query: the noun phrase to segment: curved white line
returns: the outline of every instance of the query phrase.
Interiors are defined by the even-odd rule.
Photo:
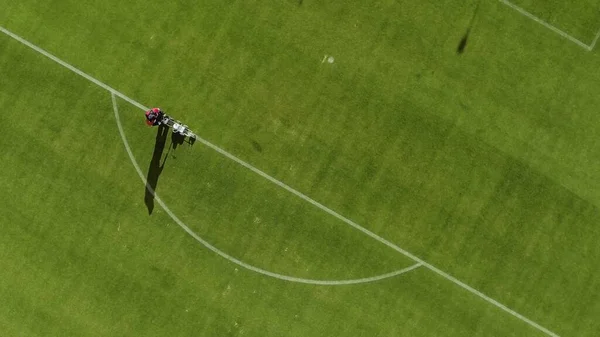
[[[271,177],[270,176],[213,144],[198,137],[199,141],[230,159],[249,169],[277,185],[285,189],[344,222],[374,239],[404,255],[410,258],[419,264],[430,270],[467,291],[477,296],[507,313],[526,323],[544,333],[552,337],[559,337],[559,335],[544,327],[494,299],[444,271],[425,261],[376,234],[372,232],[301,193]],[[0,32],[10,37],[46,57],[97,85],[143,110],[148,110],[145,106],[83,72],[17,35],[0,26]],[[143,175],[141,177],[145,183]]]
[[[155,198],[156,201],[173,220],[192,237],[200,243],[215,253],[228,260],[242,267],[255,272],[278,279],[292,282],[319,285],[343,285],[367,283],[381,280],[393,277],[413,270],[421,266],[421,263],[417,263],[411,266],[392,272],[371,277],[366,278],[342,280],[318,280],[301,278],[275,273],[250,265],[231,256],[220,250],[203,239],[194,232],[173,213],[156,193],[148,183],[133,154],[127,139],[121,122],[115,95],[111,90],[111,96],[115,118],[119,132],[128,155],[135,169],[142,180],[146,187]]]

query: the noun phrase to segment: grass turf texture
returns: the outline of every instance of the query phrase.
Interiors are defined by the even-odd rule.
[[[287,3],[232,2],[44,2],[27,0],[2,5],[0,24],[147,105],[160,105],[210,140],[561,335],[594,336],[598,329],[600,281],[595,268],[600,261],[599,234],[596,224],[600,202],[597,146],[598,58],[497,2],[482,3],[464,54],[456,56],[456,47],[470,20],[475,3],[456,4],[450,1],[409,3],[381,2]],[[1,34],[1,104],[12,125],[3,129],[0,180],[3,198],[0,266],[6,276],[0,280],[0,324],[13,335],[163,336],[167,335],[325,336],[392,335],[423,336],[542,336],[540,332],[423,268],[384,282],[358,286],[328,287],[291,284],[240,269],[198,245],[158,209],[149,218],[143,203],[143,188],[124,151],[112,115],[109,94]],[[311,278],[349,278],[370,276],[410,265],[410,261],[284,192],[215,153],[199,146],[178,148],[160,178],[157,189],[171,208],[202,236],[234,256],[268,270]],[[154,132],[142,127],[139,110],[119,100],[123,122],[135,154],[144,170],[152,155]],[[559,3],[547,2],[537,8],[516,2],[535,14]],[[586,13],[586,3],[571,6],[571,13]],[[320,63],[324,54],[335,56],[334,64]],[[575,27],[597,29],[569,21]]]

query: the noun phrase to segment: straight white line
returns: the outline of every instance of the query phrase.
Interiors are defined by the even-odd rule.
[[[599,29],[592,43],[589,48],[590,51],[593,50],[597,42],[600,37],[600,29]]]
[[[28,41],[20,37],[0,26],[0,31],[5,34],[45,56],[55,62],[68,69],[91,82],[104,89],[112,93],[125,100],[131,104],[143,110],[149,110],[146,107],[116,90],[102,82],[87,74],[65,62]]]
[[[228,158],[249,169],[275,184],[337,218],[356,229],[396,251],[404,255],[464,289],[535,328],[552,337],[558,337],[558,335],[537,323],[502,304],[434,266],[426,262],[407,251],[350,220],[300,192],[290,187],[284,183],[272,177],[215,145],[199,137],[199,141]],[[147,110],[147,108],[90,76],[32,44],[27,41],[8,31],[0,26],[0,30],[20,42],[87,79],[116,95],[122,98],[143,110]],[[190,230],[189,235],[195,236]]]
[[[539,18],[522,8],[514,4],[507,0],[498,0],[501,2],[517,11],[521,14],[535,21],[556,33],[565,38],[585,49],[589,51],[594,47],[589,45],[588,45],[556,27],[550,24]]]
[[[132,151],[127,139],[120,119],[116,97],[116,93],[111,92],[112,105],[115,118],[119,132],[127,153],[136,171],[148,190],[154,197],[157,202],[174,221],[185,231],[197,241],[213,252],[231,262],[249,270],[278,279],[291,282],[318,285],[338,286],[343,285],[361,284],[378,281],[397,276],[411,271],[423,265],[418,263],[408,267],[392,272],[371,277],[357,279],[335,280],[320,280],[300,278],[271,272],[251,265],[235,258],[220,250],[199,236],[193,231],[171,211],[154,190],[148,183]]]

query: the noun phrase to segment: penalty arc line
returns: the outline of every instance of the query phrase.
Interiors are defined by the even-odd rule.
[[[417,263],[411,266],[393,272],[366,278],[342,280],[319,280],[299,278],[275,273],[255,267],[234,258],[221,251],[201,238],[188,227],[178,218],[172,212],[149,185],[144,177],[140,168],[132,153],[124,133],[118,114],[118,109],[116,103],[115,96],[119,97],[131,104],[143,110],[147,110],[148,108],[111,87],[67,63],[55,56],[13,33],[0,26],[0,31],[5,34],[48,58],[111,93],[115,115],[120,134],[125,145],[128,154],[137,172],[144,183],[160,205],[175,222],[190,235],[199,242],[212,251],[226,259],[240,266],[258,273],[279,279],[292,282],[319,285],[343,285],[358,284],[378,281],[397,276],[411,271],[421,266],[421,264]]]
[[[401,248],[397,245],[372,232],[353,221],[334,211],[320,203],[260,170],[233,155],[217,146],[205,140],[198,136],[196,140],[211,148],[226,157],[234,161],[284,189],[329,214],[394,250],[406,256],[430,270],[473,294],[474,294],[497,307],[537,329],[552,337],[559,337],[559,335],[544,327],[534,321],[511,309],[494,299],[486,295],[449,274],[441,270],[409,252]]]
[[[423,266],[467,291],[477,296],[507,313],[526,323],[536,329],[552,337],[560,337],[557,334],[490,297],[477,290],[447,273],[428,263],[396,245],[359,225],[303,194],[263,172],[213,144],[199,137],[199,141],[230,159],[260,175],[268,180],[294,194],[324,211],[332,215],[365,234],[421,264]],[[76,68],[61,60],[39,47],[16,35],[0,26],[0,31],[68,69],[85,78],[135,106],[143,110],[147,110],[147,107],[123,94]]]
[[[302,283],[316,285],[331,285],[329,286],[360,284],[378,281],[397,276],[411,271],[423,265],[421,263],[417,263],[405,268],[395,271],[371,277],[355,279],[339,280],[320,280],[300,278],[276,273],[272,272],[253,266],[235,258],[220,250],[203,239],[192,230],[172,212],[151,186],[148,183],[132,151],[127,139],[121,122],[116,99],[116,94],[111,92],[114,115],[121,138],[127,153],[137,173],[148,190],[163,209],[180,227],[197,241],[210,250],[229,261],[242,267],[255,272],[278,279],[298,283]]]

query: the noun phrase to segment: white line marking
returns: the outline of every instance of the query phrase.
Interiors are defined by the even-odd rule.
[[[501,2],[517,11],[521,14],[535,21],[556,33],[565,38],[585,49],[589,51],[594,47],[586,44],[565,32],[554,26],[539,18],[522,8],[514,4],[507,0],[498,0]]]
[[[131,104],[143,110],[149,110],[146,107],[116,90],[102,82],[87,74],[65,62],[28,41],[16,35],[11,32],[0,26],[0,31],[3,33],[16,40],[64,67],[68,69],[91,82],[104,89],[116,95],[125,100]]]
[[[414,255],[348,219],[290,187],[222,149],[203,139],[198,137],[199,141],[230,159],[258,174],[268,180],[294,194],[317,207],[343,221],[347,224],[389,247],[401,253],[453,283],[515,317],[548,335],[554,337],[559,337],[557,334],[502,304],[434,266],[422,260]],[[143,110],[147,110],[147,108],[121,93],[115,90],[50,54],[38,47],[10,32],[0,26],[1,31],[27,46],[71,70],[94,83],[101,83],[101,87],[120,97]],[[188,233],[196,238],[191,230]],[[138,166],[138,175],[141,171]],[[164,204],[160,201],[161,206]]]
[[[215,253],[228,260],[242,267],[261,274],[287,281],[317,285],[345,285],[367,283],[381,280],[393,277],[414,270],[423,264],[417,263],[409,267],[392,272],[384,274],[366,278],[343,280],[321,280],[307,279],[289,276],[271,272],[248,264],[233,257],[215,247],[203,239],[194,232],[172,212],[148,183],[132,151],[127,139],[121,122],[115,95],[115,93],[111,92],[112,101],[115,118],[119,132],[128,155],[134,167],[142,181],[158,203],[175,222],[190,235],[200,243]]]
[[[593,50],[597,42],[600,37],[600,29],[599,29],[592,43],[589,48],[590,51]]]

